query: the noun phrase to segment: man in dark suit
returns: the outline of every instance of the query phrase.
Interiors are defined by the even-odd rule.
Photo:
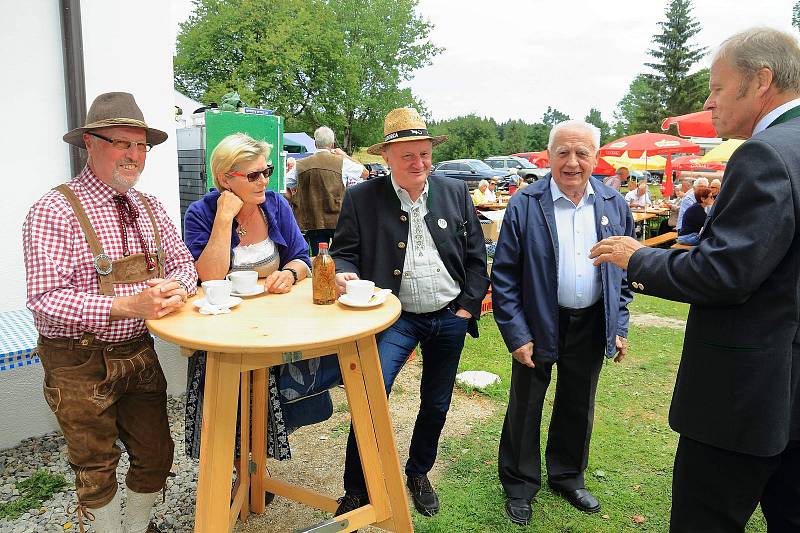
[[[500,441],[498,471],[507,498],[505,508],[512,523],[527,525],[531,517],[531,501],[541,487],[540,428],[543,404],[554,364],[558,364],[558,381],[545,454],[549,486],[582,512],[598,512],[600,504],[584,485],[593,420],[595,392],[604,356],[620,361],[626,355],[630,294],[623,269],[610,265],[596,268],[588,257],[589,250],[599,240],[612,235],[634,235],[634,225],[629,208],[618,192],[591,177],[601,136],[598,128],[581,121],[561,122],[551,130],[548,151],[552,173],[513,196],[506,211],[492,266],[492,293],[494,317],[513,359],[510,397]]]
[[[800,49],[795,36],[767,28],[757,28],[735,35],[723,43],[711,66],[710,95],[705,103],[719,136],[750,139],[735,151],[725,170],[723,184],[698,245],[690,250],[664,250],[645,248],[628,239],[614,238],[598,243],[591,256],[627,269],[633,290],[691,304],[670,415],[670,426],[680,434],[673,475],[672,532],[741,532],[759,502],[771,532],[800,532]]]
[[[362,278],[374,281],[378,287],[390,288],[402,303],[401,317],[378,337],[378,349],[387,396],[397,375],[417,343],[421,344],[422,365],[421,400],[405,469],[414,505],[420,513],[430,516],[439,511],[438,498],[427,477],[436,457],[439,437],[449,408],[459,360],[467,331],[477,338],[477,320],[488,285],[484,239],[465,181],[430,176],[432,147],[446,140],[445,136],[433,137],[428,134],[425,123],[414,109],[403,108],[390,111],[385,120],[384,141],[369,148],[368,152],[382,155],[391,169],[391,175],[370,180],[346,190],[331,250],[337,269],[337,286],[342,293],[347,280]],[[336,516],[369,503],[352,427],[348,441],[344,478],[345,495],[341,500]]]

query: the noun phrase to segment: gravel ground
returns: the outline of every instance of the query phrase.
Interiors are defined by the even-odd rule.
[[[298,430],[290,438],[293,454],[293,460],[281,462],[269,460],[269,470],[276,477],[305,486],[337,498],[342,493],[341,480],[349,421],[344,390],[337,388],[332,391],[335,413],[325,422]],[[175,447],[175,459],[173,470],[178,476],[167,483],[166,504],[158,500],[154,516],[155,523],[165,532],[189,532],[193,530],[198,463],[184,454],[184,396],[169,398],[168,409]],[[65,443],[61,433],[52,433],[41,437],[27,439],[14,448],[0,451],[0,501],[8,501],[17,495],[16,482],[27,478],[40,469],[65,476],[71,485],[75,479],[69,467]],[[33,533],[78,531],[74,516],[65,511],[76,503],[74,484],[45,502],[40,509],[32,510],[15,520],[0,519],[0,533]],[[418,386],[421,367],[418,359],[409,363],[397,379],[390,404],[401,463],[404,464],[419,400]],[[249,533],[289,531],[314,524],[326,518],[327,514],[281,498],[275,498],[263,516],[252,515],[246,523],[238,523],[235,531]],[[478,395],[466,395],[456,390],[442,438],[464,435],[476,424],[491,414],[496,407],[490,400]],[[118,470],[124,505],[124,477],[128,464],[128,455],[123,452]],[[439,472],[438,463],[431,475],[434,485]]]

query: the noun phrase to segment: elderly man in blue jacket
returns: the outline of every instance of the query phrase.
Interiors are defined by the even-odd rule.
[[[588,256],[593,244],[611,235],[635,235],[631,212],[620,194],[590,176],[595,164],[600,133],[596,127],[581,121],[565,121],[552,128],[548,145],[552,173],[512,197],[505,215],[492,268],[492,291],[494,316],[507,347],[513,356],[510,398],[499,446],[499,477],[506,494],[506,511],[512,522],[523,526],[531,520],[531,501],[541,486],[540,429],[543,403],[554,363],[558,365],[556,392],[545,455],[549,486],[580,511],[598,512],[600,503],[583,485],[593,421],[595,391],[604,355],[620,362],[627,351],[628,304],[632,298],[624,271],[613,265],[594,266]]]

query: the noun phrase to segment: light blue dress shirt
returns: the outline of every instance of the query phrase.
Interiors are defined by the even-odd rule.
[[[559,306],[577,309],[589,307],[599,301],[602,296],[602,285],[600,268],[593,266],[592,261],[589,257],[589,251],[597,242],[597,234],[594,209],[595,197],[591,184],[587,183],[584,195],[577,206],[561,192],[553,178],[550,185],[554,206],[558,244],[558,300]]]
[[[692,188],[684,194],[680,204],[677,220],[676,226],[676,230],[679,232],[681,230],[683,217],[687,209],[696,203],[694,189]]]

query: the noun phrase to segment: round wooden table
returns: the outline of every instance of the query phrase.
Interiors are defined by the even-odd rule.
[[[334,354],[338,356],[371,504],[312,527],[329,531],[354,531],[371,523],[389,531],[413,531],[378,356],[375,334],[387,328],[399,317],[401,309],[398,298],[390,294],[382,305],[370,308],[350,308],[338,303],[331,305],[313,305],[310,278],[299,282],[289,294],[264,294],[246,299],[230,313],[210,316],[200,314],[193,304],[202,294],[202,289],[179,311],[160,319],[147,321],[147,326],[154,335],[185,348],[208,351],[204,397],[200,465],[196,504],[195,532],[231,531],[238,517],[246,519],[248,511],[264,512],[264,493],[271,492],[333,513],[337,507],[336,499],[267,476],[265,437],[267,368],[288,362]],[[250,425],[250,414],[247,408],[241,410],[241,461],[238,465],[239,478],[231,504],[231,485],[238,398],[243,406],[250,405],[250,372],[252,372],[252,444],[244,432]],[[248,460],[251,445],[252,459]]]

